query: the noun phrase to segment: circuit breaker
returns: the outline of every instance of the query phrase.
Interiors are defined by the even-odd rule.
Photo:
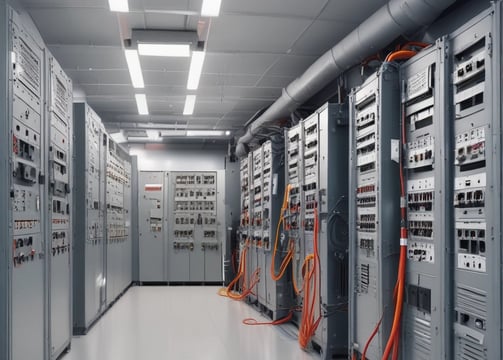
[[[406,148],[404,155],[404,165],[406,172],[407,223],[409,237],[407,255],[405,297],[403,316],[403,358],[411,359],[440,358],[451,359],[450,330],[448,325],[451,320],[451,292],[452,280],[449,269],[449,254],[452,250],[451,229],[445,225],[450,223],[450,205],[451,201],[449,164],[451,136],[448,115],[449,104],[447,102],[448,79],[445,39],[440,39],[433,45],[419,53],[401,67],[402,101],[403,112],[402,119],[405,124]]]
[[[50,218],[48,236],[49,241],[50,277],[49,281],[50,293],[50,351],[51,359],[57,359],[70,344],[72,333],[72,325],[71,321],[72,307],[71,297],[72,287],[71,257],[72,245],[72,226],[71,222],[72,208],[71,190],[72,186],[72,128],[73,124],[72,101],[72,81],[64,72],[56,60],[50,55],[49,60],[49,117],[48,138],[50,142],[48,151],[49,161],[49,214]]]
[[[502,359],[501,344],[501,186],[501,8],[501,2],[495,2],[490,10],[480,15],[450,36],[452,93],[449,98],[453,111],[450,120],[454,132],[450,151],[455,154],[451,164],[454,174],[452,209],[454,213],[453,227],[454,255],[452,270],[454,274],[454,359]]]
[[[106,214],[105,193],[105,181],[106,177],[105,168],[107,137],[100,118],[91,107],[84,103],[75,103],[74,108],[74,140],[73,145],[75,154],[73,172],[74,181],[73,202],[80,205],[73,208],[74,216],[73,236],[74,252],[73,261],[74,283],[74,333],[85,333],[89,327],[101,314],[104,310],[106,305],[106,247],[105,218]]]
[[[358,88],[353,91],[350,97],[350,129],[349,242],[350,259],[349,272],[350,289],[349,306],[350,315],[349,324],[349,344],[351,352],[362,353],[368,343],[366,357],[370,360],[381,359],[390,332],[393,315],[393,291],[397,277],[400,231],[400,191],[398,163],[392,159],[398,160],[398,152],[392,152],[392,148],[397,150],[400,133],[400,105],[398,71],[393,64],[385,63]],[[377,329],[375,337],[371,338],[374,329]]]

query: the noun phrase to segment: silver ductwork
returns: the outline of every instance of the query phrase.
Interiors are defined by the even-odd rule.
[[[386,46],[400,35],[410,33],[428,25],[438,17],[442,11],[455,2],[455,0],[391,0],[372,15],[348,35],[314,62],[303,74],[283,89],[282,94],[263,114],[247,127],[246,133],[237,141],[236,154],[241,157],[247,153],[247,146],[254,138],[261,128],[273,125],[278,119],[286,117],[306,101],[345,71]]]

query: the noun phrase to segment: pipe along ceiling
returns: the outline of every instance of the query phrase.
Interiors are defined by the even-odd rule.
[[[399,36],[416,31],[432,22],[448,7],[453,4],[456,0],[392,0],[383,6],[337,44],[325,53],[318,59],[300,76],[283,89],[282,94],[269,108],[247,127],[246,132],[238,141],[236,148],[236,154],[242,158],[248,151],[248,145],[263,128],[273,125],[281,118],[287,117],[314,94],[321,90],[338,76],[370,55],[382,49]]]

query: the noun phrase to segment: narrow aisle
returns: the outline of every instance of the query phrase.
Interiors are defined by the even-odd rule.
[[[260,321],[266,320],[247,305],[217,295],[218,287],[133,287],[119,301],[91,330],[86,336],[72,338],[72,350],[62,360],[112,360],[207,359],[274,360],[278,359],[301,360],[310,360],[319,359],[318,355],[304,352],[300,349],[296,339],[291,337],[285,330],[271,326],[247,326],[240,323],[245,317],[254,317]]]

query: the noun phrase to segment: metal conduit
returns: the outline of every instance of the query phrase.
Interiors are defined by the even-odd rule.
[[[316,93],[322,89],[338,76],[370,55],[380,50],[400,35],[415,31],[429,24],[437,18],[443,10],[455,2],[455,0],[392,0],[383,6],[337,44],[319,58],[300,76],[283,89],[282,94],[264,113],[248,126],[246,132],[238,141],[236,149],[236,154],[241,157],[247,153],[247,145],[251,142],[262,127],[273,125],[279,118],[286,117]]]

